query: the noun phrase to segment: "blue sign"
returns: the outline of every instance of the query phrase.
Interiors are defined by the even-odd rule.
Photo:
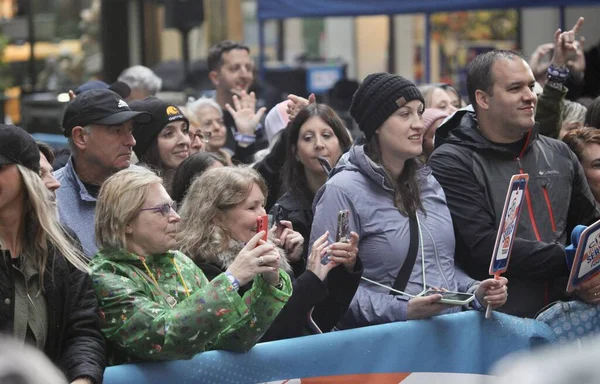
[[[307,84],[306,86],[309,93],[321,94],[331,89],[336,82],[343,78],[343,70],[341,66],[308,66],[306,72],[306,78]]]

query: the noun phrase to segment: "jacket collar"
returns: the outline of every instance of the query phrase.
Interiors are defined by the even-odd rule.
[[[330,179],[334,175],[343,171],[352,171],[359,172],[386,191],[393,194],[394,188],[389,176],[383,167],[372,160],[365,152],[365,144],[356,144],[349,149],[348,153],[344,154],[336,166],[329,175]],[[431,169],[427,166],[422,166],[418,172],[418,177],[421,182],[427,178],[431,173]],[[319,200],[315,197],[315,201]]]
[[[509,152],[507,148],[491,141],[484,137],[480,131],[476,115],[471,105],[470,105],[455,112],[452,116],[445,120],[437,130],[435,136],[435,147],[436,149],[446,143],[450,143],[477,149],[490,149],[506,153]],[[529,132],[524,148],[520,151],[522,156],[537,140],[539,132],[539,124],[536,122],[533,128]]]
[[[95,202],[98,200],[92,196],[87,190],[85,186],[76,173],[73,161],[73,157],[72,154],[69,158],[68,162],[65,166],[65,171],[66,175],[69,180],[70,184],[76,187],[77,192],[82,200],[85,201]]]
[[[115,250],[106,250],[104,249],[99,251],[97,257],[101,257],[108,260],[118,262],[140,262],[144,261],[148,263],[159,260],[166,257],[171,259],[176,251],[169,251],[163,254],[154,254],[146,257],[135,254],[123,249]]]

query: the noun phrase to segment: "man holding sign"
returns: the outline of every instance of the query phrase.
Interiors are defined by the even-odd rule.
[[[443,187],[453,219],[456,239],[456,260],[472,278],[483,279],[489,276],[489,267],[502,216],[508,184],[514,174],[529,173],[529,184],[524,190],[522,214],[519,219],[508,268],[504,274],[511,282],[511,294],[501,311],[518,316],[532,317],[547,304],[561,298],[567,284],[568,270],[564,255],[568,236],[576,224],[591,224],[600,216],[578,160],[564,143],[539,135],[534,117],[537,98],[533,90],[535,81],[532,70],[518,52],[496,50],[477,56],[468,68],[467,86],[472,106],[458,111],[437,130],[435,141],[436,149],[430,159],[430,165],[436,178]],[[549,70],[549,81],[560,81],[566,70],[566,55],[572,50],[575,35],[584,21],[580,18],[572,31],[556,32],[553,62]],[[600,277],[586,289],[593,292],[600,291]],[[583,298],[590,298],[588,290],[580,293]]]

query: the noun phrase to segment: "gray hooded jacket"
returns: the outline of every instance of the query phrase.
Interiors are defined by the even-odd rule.
[[[347,208],[350,212],[349,227],[360,235],[359,254],[364,266],[363,276],[388,287],[392,286],[408,253],[410,239],[409,220],[398,211],[393,202],[393,188],[383,168],[375,163],[365,154],[364,146],[354,146],[340,160],[327,182],[316,195],[313,206],[315,215],[312,227],[310,245],[325,231],[329,231],[329,243],[334,242],[338,211]],[[405,291],[410,294],[415,295],[423,291],[422,261],[425,266],[425,278],[427,287],[445,288],[449,290],[472,293],[479,286],[477,282],[455,267],[454,260],[455,241],[451,216],[446,204],[444,192],[427,167],[423,167],[419,173],[422,203],[426,213],[418,212],[424,250],[419,249],[413,270]],[[339,325],[340,329],[407,320],[407,297],[399,295],[390,295],[389,290],[362,280],[346,314]],[[460,311],[456,306],[444,312]]]

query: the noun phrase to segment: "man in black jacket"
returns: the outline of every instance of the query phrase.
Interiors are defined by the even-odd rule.
[[[467,86],[472,106],[458,111],[437,130],[435,141],[436,149],[430,159],[430,164],[436,178],[444,189],[453,220],[456,239],[456,260],[473,278],[482,279],[489,277],[488,270],[509,182],[512,174],[529,173],[529,183],[508,270],[505,275],[509,278],[511,295],[501,311],[517,316],[532,317],[547,304],[564,296],[568,274],[564,248],[575,224],[591,224],[600,217],[582,169],[575,156],[564,143],[538,134],[538,128],[534,120],[534,115],[537,98],[533,90],[535,79],[526,61],[517,52],[497,50],[480,55],[470,64],[467,77]],[[586,290],[579,292],[580,297],[589,302],[600,303],[600,280]],[[570,38],[569,31],[556,37],[560,43]],[[563,49],[556,49],[559,55],[565,52],[563,43]]]

